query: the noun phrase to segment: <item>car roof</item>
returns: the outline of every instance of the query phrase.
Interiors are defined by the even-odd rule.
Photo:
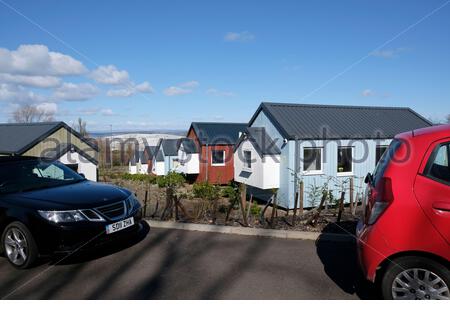
[[[0,156],[0,164],[10,163],[19,162],[29,161],[44,160],[51,161],[50,159],[37,157],[27,156]]]
[[[437,125],[429,127],[417,129],[399,134],[394,138],[401,139],[409,139],[418,138],[430,140],[438,140],[443,139],[450,136],[450,124],[446,124],[442,125]]]

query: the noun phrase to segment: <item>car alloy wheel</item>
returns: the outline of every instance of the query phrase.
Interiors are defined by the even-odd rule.
[[[392,298],[397,299],[416,300],[443,299],[447,300],[450,299],[450,291],[448,286],[442,278],[432,271],[421,268],[412,268],[403,271],[397,275],[392,283]]]
[[[23,265],[27,261],[28,255],[28,245],[26,237],[24,233],[19,229],[15,227],[11,227],[6,233],[4,240],[4,245],[7,257],[14,265],[19,266]]]

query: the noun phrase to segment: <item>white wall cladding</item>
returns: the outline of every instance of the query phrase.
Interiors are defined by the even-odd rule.
[[[234,154],[234,177],[235,181],[249,185],[257,188],[266,190],[268,189],[279,188],[280,178],[280,156],[276,155],[268,155],[261,157],[257,152],[252,144],[248,140],[244,140]],[[246,168],[243,155],[244,155],[244,151],[250,151],[251,153],[252,164],[250,169]]]
[[[166,175],[165,174],[165,162],[163,161],[155,161],[153,162],[152,173],[158,176]]]
[[[139,168],[139,171],[137,171],[141,174],[148,174],[148,164],[146,163],[142,164],[141,164]]]
[[[301,141],[299,143],[300,152],[299,171],[304,182],[305,196],[305,206],[308,207],[312,205],[312,199],[307,196],[308,192],[315,186],[321,187],[328,181],[329,189],[334,191],[334,196],[339,198],[340,190],[340,186],[342,182],[347,181],[346,188],[346,202],[349,202],[349,184],[348,182],[350,177],[354,177],[355,190],[361,186],[361,182],[367,174],[375,169],[376,163],[376,149],[377,145],[390,145],[391,139],[382,139],[380,140],[323,140]],[[303,150],[310,147],[318,147],[322,149],[323,162],[322,165],[322,172],[311,174],[303,171]],[[338,146],[347,147],[352,147],[353,151],[352,172],[347,174],[338,173]],[[293,207],[293,199],[289,206]],[[329,180],[330,177],[334,177],[330,181]]]
[[[181,147],[178,151],[178,160],[180,164],[176,167],[175,166],[174,171],[181,173],[188,174],[199,174],[200,166],[199,158],[199,154],[198,153],[190,154],[186,154]]]
[[[69,151],[60,158],[59,161],[64,164],[78,164],[78,173],[80,173],[84,174],[86,179],[93,181],[97,181],[97,165],[91,162],[76,152],[71,152]]]
[[[138,166],[134,165],[129,164],[129,173],[132,174],[137,174],[137,167]]]

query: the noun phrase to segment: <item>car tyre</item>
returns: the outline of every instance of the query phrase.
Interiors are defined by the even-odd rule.
[[[31,267],[36,261],[38,257],[38,249],[34,238],[28,228],[23,223],[16,221],[7,225],[3,232],[1,239],[2,252],[8,260],[10,264],[19,269],[25,269]]]
[[[450,299],[450,272],[448,267],[432,259],[418,256],[408,256],[395,259],[389,263],[383,276],[381,282],[381,291],[383,299]],[[440,291],[444,292],[437,294]]]

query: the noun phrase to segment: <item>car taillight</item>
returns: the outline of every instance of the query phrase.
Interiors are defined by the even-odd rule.
[[[394,199],[392,187],[392,180],[389,178],[383,178],[378,184],[374,191],[373,198],[373,203],[372,207],[367,223],[370,225],[375,223],[379,217],[383,214],[393,201]]]

